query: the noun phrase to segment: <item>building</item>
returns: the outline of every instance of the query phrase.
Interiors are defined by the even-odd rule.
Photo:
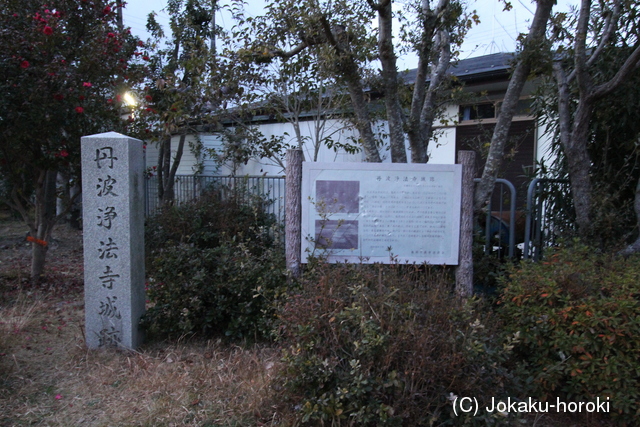
[[[471,149],[477,152],[477,175],[482,173],[483,153],[487,151],[498,111],[509,81],[511,63],[514,54],[498,53],[459,61],[449,71],[463,86],[465,93],[475,94],[472,100],[446,106],[445,124],[438,125],[429,149],[430,163],[439,164],[451,164],[456,162],[456,154],[459,150]],[[536,162],[541,161],[547,150],[549,139],[530,112],[530,98],[536,82],[530,81],[526,85],[521,98],[519,111],[513,121],[505,157],[504,169],[500,176],[510,181],[520,190],[534,173]],[[186,146],[177,175],[192,175],[198,171],[202,175],[280,175],[284,173],[282,164],[269,159],[253,159],[246,164],[220,165],[210,156],[195,153]],[[250,124],[266,138],[283,137],[286,143],[295,139],[292,125],[287,122],[279,122],[268,116],[253,116]],[[352,154],[342,149],[334,150],[324,146],[315,154],[311,143],[303,147],[305,159],[326,162],[358,162],[363,160],[363,153]],[[342,120],[328,118],[322,123],[324,135],[330,135],[337,144],[348,144],[351,139],[357,136],[357,131],[345,125]],[[188,143],[201,142],[205,153],[210,149],[220,150],[222,146],[221,134],[204,131],[188,137]],[[300,129],[303,136],[313,140],[318,131],[319,124],[310,113],[301,123]],[[157,148],[149,146],[147,150],[147,166],[157,165]],[[402,75],[408,85],[415,81],[416,70],[409,70]],[[385,123],[381,122],[377,124],[380,135],[384,135]],[[389,153],[382,150],[383,161],[390,161]],[[176,148],[179,137],[177,135],[172,142],[172,149]]]

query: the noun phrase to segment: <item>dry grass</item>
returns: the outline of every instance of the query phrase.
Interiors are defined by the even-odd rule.
[[[82,304],[77,301],[44,302],[41,297],[25,297],[15,304],[0,309],[1,326],[0,363],[0,425],[54,425],[58,426],[81,425],[99,426],[128,425],[170,426],[187,425],[280,425],[276,411],[270,408],[270,392],[279,357],[277,349],[261,346],[242,347],[225,345],[219,341],[192,341],[150,344],[139,352],[126,352],[113,349],[88,351],[84,345]]]
[[[138,353],[111,349],[88,351],[84,343],[84,310],[82,287],[81,246],[77,233],[73,241],[59,235],[58,252],[51,251],[47,279],[36,286],[27,284],[24,279],[28,274],[28,250],[18,236],[11,236],[16,242],[0,247],[0,389],[0,426],[38,425],[43,426],[177,426],[188,425],[211,426],[253,426],[286,425],[275,406],[273,387],[280,363],[280,349],[262,345],[237,346],[218,341],[187,340],[147,343]]]

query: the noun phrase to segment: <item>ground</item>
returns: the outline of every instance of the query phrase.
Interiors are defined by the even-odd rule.
[[[47,254],[46,276],[40,284],[29,283],[30,244],[26,240],[26,227],[0,210],[0,426],[40,425],[55,426],[85,425],[89,426],[226,425],[275,425],[278,418],[268,399],[279,357],[277,350],[267,346],[231,346],[218,340],[203,341],[183,339],[176,342],[148,342],[138,353],[111,349],[90,352],[84,345],[84,326],[82,232],[63,224],[57,226]]]
[[[82,233],[63,223],[56,228],[47,257],[46,276],[40,284],[30,284],[29,279],[30,248],[26,238],[27,228],[0,209],[0,426],[180,426],[187,425],[210,426],[290,426],[291,408],[276,400],[278,387],[277,372],[281,368],[280,351],[276,345],[240,345],[213,340],[180,339],[176,341],[149,342],[136,352],[109,349],[90,351],[85,347],[84,328]],[[568,427],[610,425],[600,420],[574,419],[570,416],[531,415],[524,424],[545,427],[561,425]]]

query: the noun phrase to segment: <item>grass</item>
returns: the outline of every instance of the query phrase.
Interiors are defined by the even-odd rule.
[[[137,352],[108,349],[90,351],[85,347],[81,235],[62,228],[57,234],[56,249],[50,251],[46,279],[37,285],[27,282],[30,253],[24,242],[24,229],[1,218],[0,227],[3,231],[0,246],[0,426],[73,426],[180,426],[184,425],[217,426],[288,425],[273,397],[276,373],[280,365],[279,348],[262,345],[233,345],[217,340],[182,339],[170,342],[148,342]]]
[[[229,346],[219,341],[182,340],[171,343],[151,343],[138,352],[129,352],[112,349],[90,351],[84,346],[82,304],[77,301],[46,301],[40,296],[22,294],[13,305],[0,308],[2,343],[0,349],[0,425],[84,425],[97,426],[130,425],[152,426],[191,425],[268,425],[280,420],[276,410],[270,407],[270,389],[280,357],[277,350],[263,346]]]
[[[173,341],[148,342],[137,352],[110,349],[90,350],[85,347],[81,233],[64,228],[58,230],[48,257],[46,278],[38,284],[29,284],[28,277],[30,253],[24,242],[24,227],[7,224],[0,211],[0,343],[0,426],[184,426],[297,426],[293,406],[278,400],[281,396],[282,353],[279,345],[237,345],[218,340],[181,339]],[[575,418],[573,414],[531,414],[522,424],[543,427],[561,425],[567,426],[610,425],[602,419]]]

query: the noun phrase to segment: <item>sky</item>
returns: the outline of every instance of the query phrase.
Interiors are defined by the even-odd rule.
[[[469,8],[477,11],[481,21],[479,25],[471,29],[462,48],[461,59],[501,52],[511,52],[515,50],[518,34],[528,30],[529,23],[535,13],[535,3],[531,0],[511,0],[514,9],[507,12],[503,11],[503,2],[496,0],[470,0]],[[168,21],[168,15],[162,11],[166,4],[166,0],[128,0],[123,16],[125,25],[131,27],[133,33],[139,36],[143,39],[147,38],[145,27],[148,14],[152,11],[158,13],[157,19],[161,24]],[[247,0],[249,14],[257,15],[261,13],[264,0]],[[569,11],[570,5],[577,5],[580,0],[559,0],[553,11]],[[233,25],[228,16],[220,15],[217,19],[219,25],[229,28]],[[415,67],[411,58],[405,58],[399,64],[400,68],[408,68]]]

